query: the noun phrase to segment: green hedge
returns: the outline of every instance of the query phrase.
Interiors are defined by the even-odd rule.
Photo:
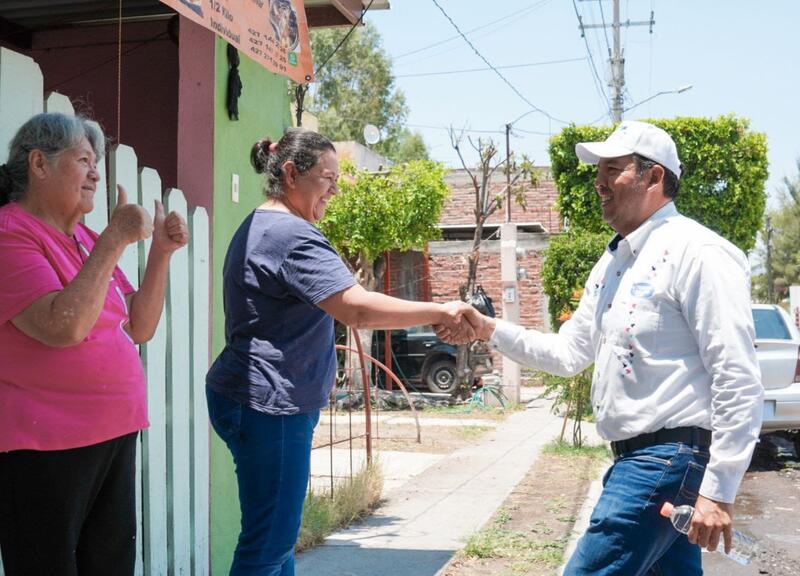
[[[676,204],[680,212],[713,229],[745,251],[752,249],[763,220],[765,205],[765,183],[767,176],[766,135],[749,130],[749,120],[728,115],[712,119],[684,117],[649,121],[665,129],[675,140],[684,169]],[[613,126],[600,127],[571,125],[550,140],[550,155],[552,171],[558,191],[557,207],[573,229],[611,235],[611,231],[602,221],[598,198],[594,188],[595,166],[579,163],[574,146],[578,142],[603,140],[613,131]]]
[[[548,309],[552,326],[556,329],[562,322],[558,317],[566,311],[574,311],[577,301],[573,293],[583,287],[593,266],[599,259],[609,240],[608,234],[573,230],[567,234],[553,237],[550,241],[542,267],[541,273],[543,289],[549,298]]]

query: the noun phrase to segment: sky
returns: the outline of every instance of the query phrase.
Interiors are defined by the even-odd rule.
[[[576,9],[586,24],[611,23],[613,0],[391,0],[391,10],[368,12],[365,19],[375,24],[382,36],[386,52],[393,60],[397,86],[405,93],[409,109],[408,126],[423,135],[432,157],[452,167],[460,166],[445,128],[476,130],[471,137],[490,137],[504,146],[504,125],[516,120],[510,146],[517,154],[525,153],[538,165],[548,165],[547,140],[568,122],[608,124],[608,45],[613,46],[612,29],[587,29],[585,38],[581,38]],[[800,20],[800,0],[620,0],[620,20],[648,21],[653,11],[655,26],[635,26],[620,30],[625,59],[626,107],[642,104],[622,115],[624,119],[667,118],[678,116],[715,116],[732,113],[751,120],[751,128],[767,134],[769,165],[767,191],[773,204],[784,176],[797,176],[796,159],[800,158],[800,121],[796,105],[800,99],[800,36],[795,28]],[[460,35],[436,4],[440,5],[482,56],[504,76],[507,83],[491,70],[442,74],[488,66]],[[692,85],[686,92],[663,94],[641,103],[652,95]],[[589,60],[590,53],[596,69],[596,78]],[[532,105],[547,113],[533,111]]]

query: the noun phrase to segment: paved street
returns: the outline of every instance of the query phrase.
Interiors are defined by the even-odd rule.
[[[749,566],[741,566],[717,554],[709,553],[702,556],[705,576],[748,576],[757,575],[780,576],[796,576],[800,574],[800,463],[774,456],[763,446],[759,446],[749,470],[746,475],[737,499],[735,522],[737,529],[754,536],[759,542],[759,551]]]

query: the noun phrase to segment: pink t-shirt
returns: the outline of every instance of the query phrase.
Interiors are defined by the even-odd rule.
[[[136,347],[122,328],[128,317],[124,296],[134,291],[122,272],[116,267],[110,280],[103,310],[88,336],[78,345],[60,348],[45,345],[25,335],[10,321],[40,297],[63,288],[76,276],[94,245],[97,235],[79,223],[72,237],[32,216],[13,202],[0,207],[0,452],[22,449],[57,450],[91,445],[148,427],[144,374]]]

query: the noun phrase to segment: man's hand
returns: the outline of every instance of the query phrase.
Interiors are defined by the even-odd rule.
[[[163,204],[159,199],[155,199],[153,240],[152,249],[166,254],[170,254],[188,243],[189,237],[188,227],[185,220],[176,212],[172,211],[165,217]]]
[[[434,329],[438,337],[447,342],[454,344],[466,344],[476,339],[476,334],[471,324],[466,320],[465,315],[473,308],[465,303],[460,301],[453,301],[442,305],[444,312],[444,317],[441,324],[434,325]]]
[[[733,504],[718,502],[708,499],[699,495],[694,506],[695,511],[692,517],[690,529],[687,535],[690,542],[694,543],[711,551],[715,551],[719,543],[721,534],[724,538],[726,553],[730,551],[731,547]]]
[[[438,338],[450,343],[457,344],[468,343],[476,339],[487,340],[491,337],[495,326],[494,319],[482,315],[471,305],[458,301],[445,304],[457,312],[460,323],[455,329],[452,324],[445,323],[433,326]]]
[[[149,238],[153,231],[153,222],[145,209],[135,204],[128,204],[124,186],[118,185],[118,196],[116,205],[111,215],[107,230],[117,241],[125,245]]]
[[[496,324],[495,319],[481,314],[478,310],[471,306],[469,306],[469,310],[465,313],[465,318],[472,326],[475,332],[477,339],[484,341],[488,341],[494,332]]]
[[[471,329],[472,335],[470,341],[476,339],[485,341],[489,340],[494,331],[495,325],[494,319],[483,315],[472,306],[462,302],[457,301],[449,304],[459,304],[462,316],[462,322],[467,323]],[[444,341],[456,344],[463,343],[457,340],[448,326],[442,325],[435,325],[434,329],[438,337]]]

